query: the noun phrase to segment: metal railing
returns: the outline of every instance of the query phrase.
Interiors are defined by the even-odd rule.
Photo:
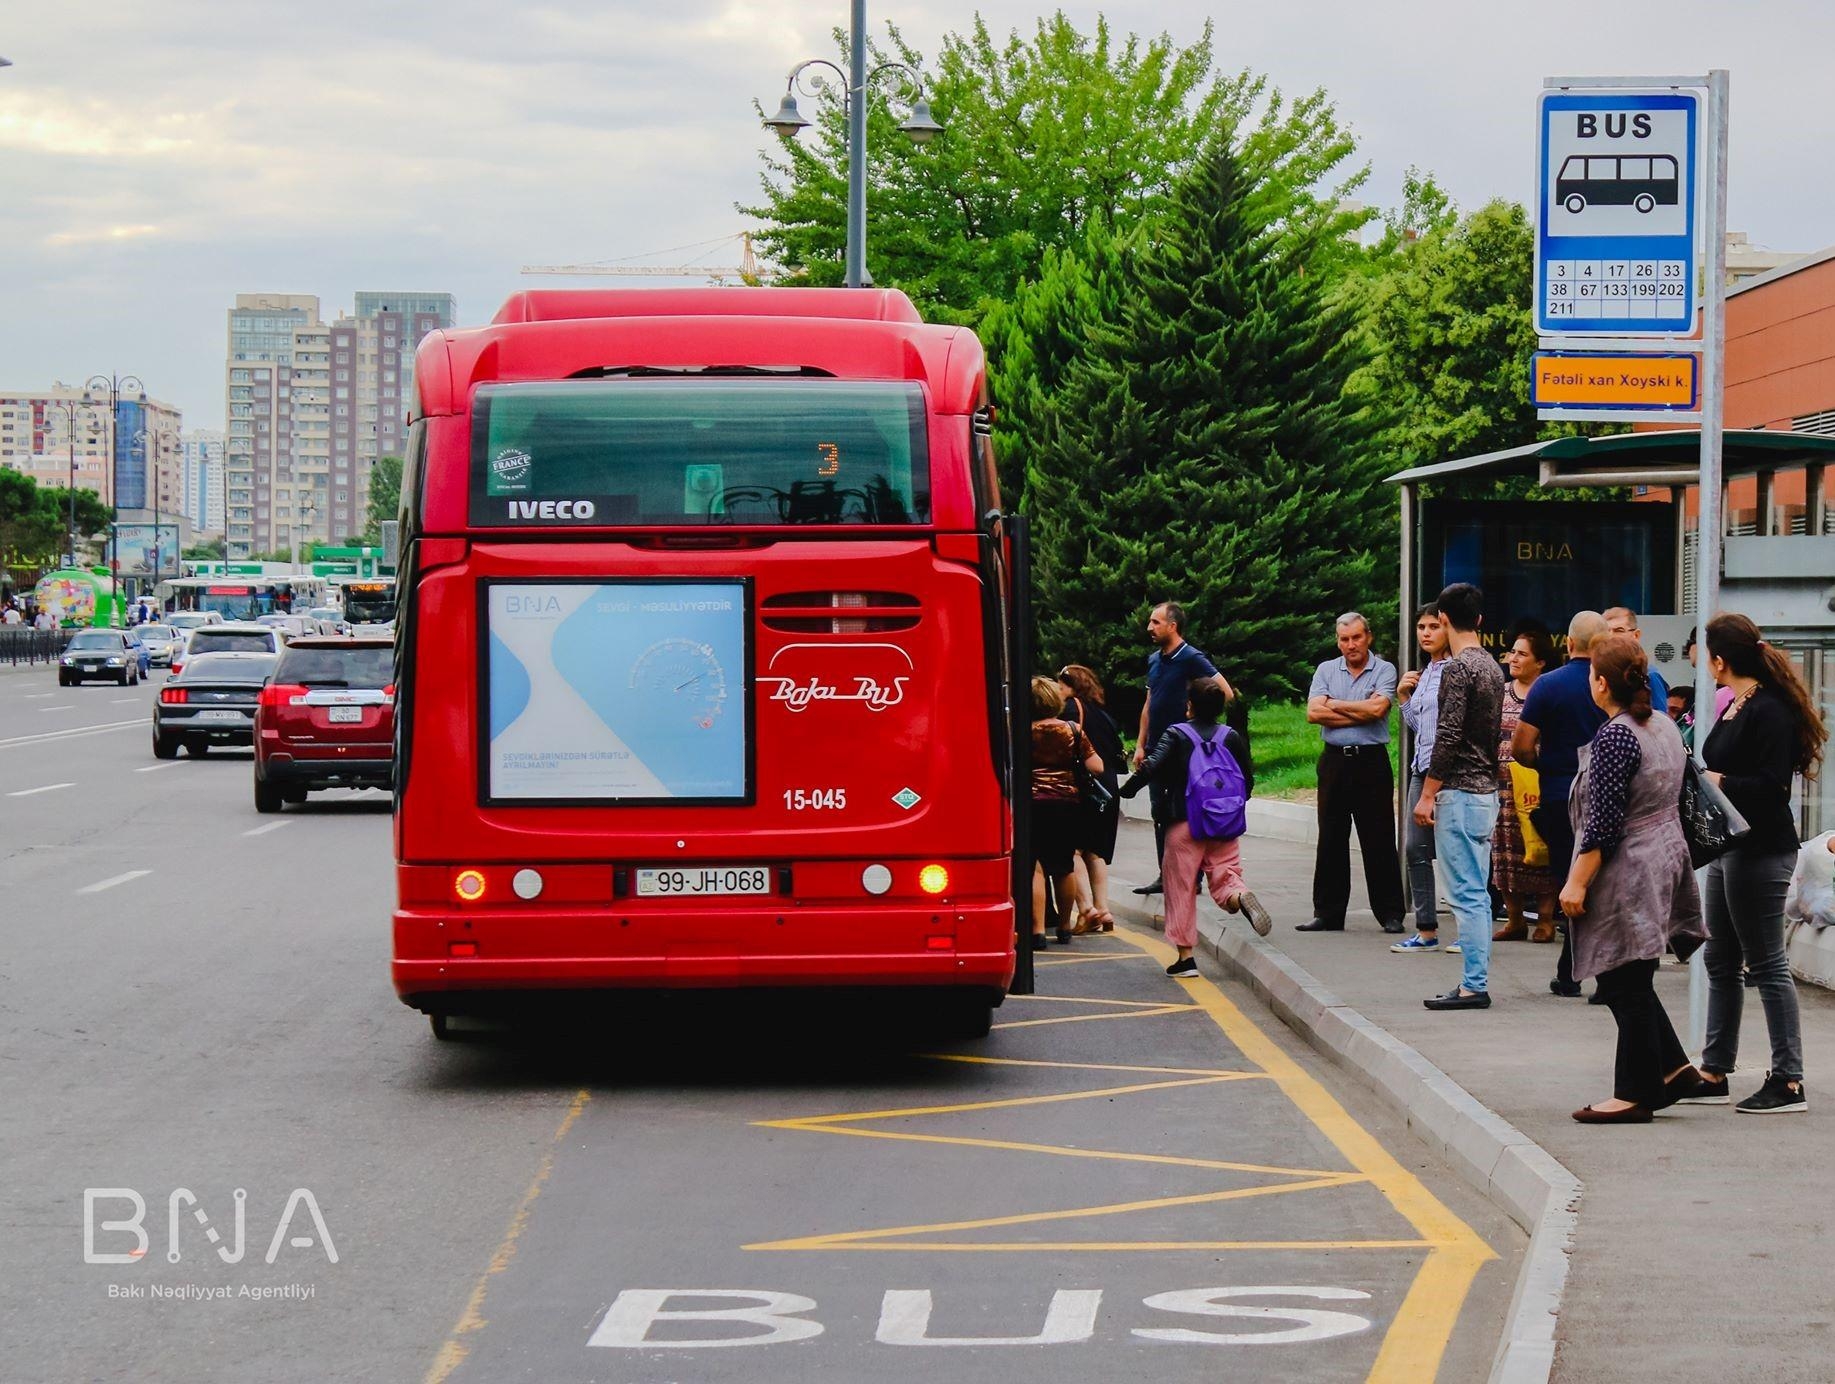
[[[29,628],[0,626],[0,665],[50,664],[56,662],[78,630],[73,628],[65,629],[39,630]]]

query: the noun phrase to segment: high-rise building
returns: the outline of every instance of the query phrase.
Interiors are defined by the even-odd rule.
[[[226,525],[227,554],[233,558],[286,547],[293,536],[296,482],[292,389],[295,354],[316,344],[311,329],[320,327],[318,299],[312,295],[238,294],[228,316],[227,400],[228,410],[225,445]],[[302,347],[300,332],[307,333]]]
[[[111,420],[107,395],[99,397],[80,387],[57,384],[49,390],[0,392],[0,464],[31,476],[39,486],[62,490],[73,482],[120,510],[124,521],[150,516],[158,505],[177,506],[182,488],[179,440],[183,417],[174,406],[140,395],[119,398]]]
[[[200,429],[186,432],[183,437],[183,465],[182,486],[184,511],[193,530],[200,533],[221,534],[225,532],[225,487],[224,454],[225,434],[217,430]]]
[[[331,327],[331,359],[330,532],[342,537],[361,533],[366,519],[370,473],[379,455],[402,455],[406,439],[406,415],[412,399],[414,352],[421,338],[431,331],[454,326],[456,307],[452,294],[361,291],[355,295],[355,314],[339,318]]]

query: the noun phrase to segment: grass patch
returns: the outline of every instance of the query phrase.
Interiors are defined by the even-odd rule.
[[[1281,704],[1256,704],[1250,708],[1250,735],[1256,772],[1255,796],[1259,798],[1287,798],[1299,791],[1317,788],[1317,763],[1322,743],[1319,729],[1307,722],[1304,702]],[[1399,728],[1399,713],[1392,712],[1389,753],[1393,770],[1396,759],[1396,739]]]

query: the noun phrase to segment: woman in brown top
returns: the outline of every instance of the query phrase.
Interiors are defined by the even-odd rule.
[[[1493,942],[1528,938],[1540,944],[1555,941],[1556,898],[1568,861],[1559,862],[1560,878],[1554,872],[1555,862],[1532,866],[1525,861],[1526,849],[1511,774],[1513,743],[1526,697],[1553,657],[1552,641],[1546,630],[1531,626],[1515,637],[1506,660],[1510,678],[1505,685],[1500,724],[1499,777],[1500,810],[1493,839],[1492,882],[1504,899],[1507,923],[1493,934]],[[1532,936],[1525,917],[1527,907],[1534,906],[1537,920]]]
[[[1593,975],[1619,1029],[1613,1098],[1575,1110],[1573,1119],[1588,1124],[1648,1123],[1654,1112],[1675,1103],[1700,1083],[1652,986],[1660,959],[1672,940],[1685,958],[1706,935],[1700,900],[1678,811],[1686,754],[1678,730],[1666,716],[1653,716],[1646,657],[1635,637],[1614,634],[1591,647],[1591,694],[1608,719],[1580,754],[1580,764],[1568,805],[1577,846],[1559,902],[1570,921],[1575,980]]]
[[[1081,728],[1060,719],[1066,702],[1055,678],[1035,677],[1031,681],[1031,810],[1030,841],[1033,860],[1032,945],[1036,951],[1046,945],[1045,874],[1051,875],[1059,901],[1075,898],[1074,863],[1082,825],[1082,795],[1076,771],[1078,765],[1094,776],[1103,773],[1104,763]],[[1072,934],[1062,919],[1057,930],[1057,941],[1068,944]]]

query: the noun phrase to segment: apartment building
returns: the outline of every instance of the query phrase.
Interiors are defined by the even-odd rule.
[[[455,305],[451,294],[357,292],[354,312],[323,323],[316,296],[269,294],[238,295],[229,315],[228,416],[225,443],[226,535],[230,557],[289,549],[294,540],[340,540],[360,533],[365,525],[369,474],[378,456],[403,453],[415,348],[425,332],[453,324]]]
[[[59,382],[49,389],[0,391],[0,465],[31,476],[39,486],[61,490],[71,485],[91,490],[131,519],[163,502],[176,507],[182,490],[182,415],[175,406],[138,394],[118,399],[111,419],[108,397]]]
[[[221,430],[200,429],[186,432],[182,439],[183,466],[182,483],[183,510],[192,529],[197,533],[223,534],[225,530],[225,482],[224,459],[225,435]]]

